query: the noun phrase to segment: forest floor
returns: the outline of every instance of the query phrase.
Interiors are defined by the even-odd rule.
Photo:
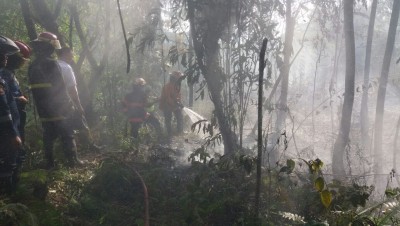
[[[146,172],[146,168],[163,168],[173,170],[188,166],[190,163],[188,158],[195,149],[201,146],[204,141],[198,134],[187,132],[179,136],[173,137],[167,144],[132,144],[132,150],[122,150],[105,146],[96,151],[80,150],[79,157],[85,163],[81,166],[73,168],[64,167],[61,160],[56,168],[52,170],[47,170],[36,167],[22,170],[21,177],[16,193],[10,196],[0,196],[0,213],[2,208],[13,208],[6,204],[19,203],[28,207],[19,214],[27,215],[31,214],[35,215],[39,225],[98,225],[107,218],[109,223],[104,225],[118,225],[116,219],[111,219],[104,210],[93,211],[109,199],[113,199],[113,195],[107,189],[117,190],[122,182],[114,179],[119,176],[130,178],[134,175],[134,172],[123,171],[123,167],[127,166],[136,168],[138,172]],[[123,196],[137,190],[141,190],[140,185],[133,183],[117,194]],[[96,196],[92,193],[104,192],[108,194],[101,194],[102,201],[85,201],[85,197]],[[105,162],[114,162],[112,171],[106,173],[102,171]],[[22,219],[21,215],[15,214],[15,217]],[[106,181],[100,178],[114,178]],[[131,204],[125,203],[119,206],[128,206]],[[112,175],[114,169],[118,175]],[[92,216],[100,213],[104,215]]]

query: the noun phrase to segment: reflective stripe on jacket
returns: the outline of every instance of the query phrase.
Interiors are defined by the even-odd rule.
[[[49,58],[39,58],[32,62],[29,68],[28,75],[30,86],[35,104],[40,118],[42,122],[62,120],[72,115],[73,109],[73,105],[71,101],[62,77],[61,70],[56,60]]]
[[[132,92],[128,93],[124,98],[123,102],[122,102],[124,109],[124,111],[128,118],[130,122],[143,122],[145,119],[147,111],[146,111],[145,107],[147,103],[147,96],[143,86],[138,85],[134,85]]]

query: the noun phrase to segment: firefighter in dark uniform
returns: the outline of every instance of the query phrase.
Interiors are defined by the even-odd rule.
[[[19,120],[14,122],[21,138],[23,144],[24,143],[25,133],[26,116],[26,112],[25,108],[28,100],[21,90],[19,83],[16,77],[16,71],[24,66],[28,61],[30,57],[31,52],[31,48],[25,43],[21,41],[14,41],[20,50],[20,52],[8,56],[7,64],[5,68],[4,78],[9,86],[11,93],[15,100],[19,116]]]
[[[3,36],[0,36],[0,179],[7,181],[6,186],[8,187],[1,187],[0,190],[6,189],[6,192],[14,191],[17,180],[17,170],[16,159],[21,142],[17,129],[13,123],[12,112],[10,106],[14,105],[15,103],[14,99],[8,87],[8,85],[2,77],[4,68],[7,62],[7,55],[15,53],[19,51],[18,47],[9,39]]]
[[[45,158],[47,161],[47,168],[50,169],[54,167],[53,147],[56,139],[60,137],[63,145],[64,153],[67,158],[69,166],[74,167],[83,163],[77,157],[77,153],[73,130],[68,122],[74,111],[73,104],[68,95],[66,87],[64,83],[61,70],[56,60],[51,57],[55,50],[61,47],[56,35],[49,32],[42,32],[37,39],[30,43],[37,58],[31,64],[28,71],[28,77],[33,98],[39,116],[42,123],[43,131],[43,142],[45,154]]]
[[[132,88],[132,91],[126,95],[122,103],[123,107],[124,107],[124,111],[127,116],[131,126],[131,136],[136,139],[139,135],[139,130],[142,124],[145,120],[147,112],[146,110],[147,102],[147,94],[145,88],[146,81],[142,78],[137,78]]]

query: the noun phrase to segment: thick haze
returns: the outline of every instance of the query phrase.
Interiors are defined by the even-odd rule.
[[[281,153],[281,157],[312,159],[319,158],[324,161],[328,173],[330,168],[333,145],[338,134],[341,111],[344,96],[345,56],[343,28],[342,23],[336,28],[332,27],[339,21],[343,23],[343,16],[342,9],[338,9],[340,17],[323,17],[322,11],[311,4],[299,9],[298,1],[294,1],[293,9],[300,10],[298,18],[295,25],[289,82],[288,105],[290,112],[285,124],[286,133],[289,144],[287,150]],[[356,69],[355,92],[350,139],[345,160],[348,173],[355,175],[360,174],[372,174],[373,154],[373,148],[369,147],[366,153],[360,142],[360,110],[363,84],[366,38],[369,19],[370,7],[369,2],[367,9],[358,3],[355,8],[354,20],[356,52]],[[369,114],[370,136],[373,137],[373,128],[378,85],[389,24],[392,2],[379,2],[374,35],[372,46],[372,58],[370,68],[369,103]],[[383,136],[383,160],[384,172],[388,173],[393,167],[393,142],[400,110],[400,92],[396,61],[399,55],[397,44],[393,54],[387,89],[385,108]],[[167,61],[168,48],[176,42],[182,40],[180,33],[185,32],[182,48],[188,48],[189,31],[183,21],[181,27],[171,29],[172,22],[168,16],[173,14],[170,4],[164,3],[162,21],[169,40],[163,42],[164,48],[164,57]],[[146,21],[145,16],[152,7],[150,3],[143,7],[141,11],[133,13],[136,3],[131,1],[121,1],[125,25],[130,33],[134,32],[136,28],[142,26]],[[110,58],[110,63],[124,65],[123,43],[116,7],[111,12],[112,27],[111,38],[118,45],[112,45],[111,51],[120,53],[121,57],[117,58]],[[204,101],[199,100],[195,102],[193,109],[206,117],[210,117],[213,106],[206,94]],[[250,105],[245,121],[244,134],[249,134],[257,118],[256,113],[256,105]],[[278,39],[284,42],[285,32],[285,19],[281,16],[275,15],[271,17],[278,23],[275,31]],[[272,65],[272,72],[270,81],[273,85],[280,72],[276,64],[276,53],[269,52],[268,58]],[[276,110],[264,115],[264,126],[273,130]],[[161,58],[160,63],[160,68],[153,64],[152,76],[162,80],[161,71]],[[157,42],[145,55],[157,52],[160,58],[161,47]],[[141,66],[134,63],[131,73],[134,77]],[[272,104],[279,102],[280,92],[279,86]],[[251,102],[256,103],[256,88],[251,93]],[[89,17],[87,22],[96,24],[97,20]],[[181,70],[185,69],[182,65],[178,64],[173,67]],[[263,95],[268,96],[271,89],[270,85]],[[337,59],[337,69],[334,68],[335,52]],[[186,96],[187,88],[186,83],[183,87]],[[249,148],[254,143],[248,141]],[[329,90],[330,86],[332,89],[331,98]],[[125,76],[122,69],[120,76]],[[148,58],[144,58],[146,66]],[[132,55],[136,52],[131,48]]]
[[[190,33],[186,10],[178,10],[187,5],[177,4],[181,1],[159,1],[121,0],[121,10],[130,46],[131,63],[130,72],[126,73],[126,53],[116,1],[103,0],[101,5],[98,0],[74,1],[80,10],[80,19],[95,60],[99,63],[106,58],[105,70],[98,74],[94,66],[85,60],[82,69],[86,81],[96,81],[95,91],[99,93],[94,97],[94,103],[97,109],[107,106],[113,106],[111,98],[120,99],[130,88],[134,77],[144,77],[152,88],[154,95],[159,95],[161,87],[168,79],[168,73],[174,70],[188,71],[186,65],[182,64],[184,54],[187,60],[190,51],[189,46]],[[284,125],[288,142],[287,150],[280,146],[280,160],[287,158],[320,159],[325,163],[327,172],[331,171],[332,154],[333,146],[338,135],[343,102],[346,60],[345,43],[343,32],[343,10],[338,1],[333,1],[335,6],[318,6],[298,0],[292,3],[292,14],[297,16],[295,20],[293,47],[290,57],[287,106],[289,110]],[[250,149],[254,143],[254,137],[247,137],[257,121],[256,109],[257,105],[257,83],[251,83],[249,77],[257,75],[259,42],[263,37],[252,38],[252,31],[257,31],[261,35],[268,34],[269,44],[266,57],[270,63],[271,74],[266,80],[269,84],[264,92],[265,99],[269,96],[273,86],[281,73],[286,24],[284,3],[269,12],[259,4],[249,15],[259,15],[264,21],[264,27],[253,27],[243,32],[239,41],[237,20],[233,15],[228,26],[223,28],[224,33],[219,41],[220,53],[219,65],[224,73],[224,88],[221,92],[227,100],[227,93],[238,91],[236,72],[239,67],[234,63],[236,49],[243,48],[238,54],[247,58],[244,68],[250,76],[244,79],[244,89],[250,97],[247,103],[248,109],[244,117],[243,142]],[[365,53],[371,1],[367,1],[367,8],[357,0],[354,9],[354,24],[356,56],[355,93],[351,124],[350,141],[346,150],[345,165],[347,174],[372,174],[373,154],[373,146],[362,147],[360,135],[360,114],[363,85]],[[383,173],[388,174],[392,168],[396,168],[397,159],[393,159],[395,134],[400,113],[400,86],[397,60],[399,56],[399,41],[396,40],[389,73],[389,80],[387,85],[383,129]],[[379,1],[373,36],[369,88],[369,133],[372,146],[373,140],[377,93],[391,14],[392,1]],[[280,100],[280,84],[270,102],[271,109],[264,114],[264,130],[269,133],[274,132],[277,111],[275,107]],[[214,106],[205,90],[204,100],[198,99],[191,108],[210,120]],[[182,88],[185,105],[189,102],[189,87],[184,81]],[[206,82],[201,75],[193,90],[200,90],[194,97],[201,95],[201,88]],[[171,49],[175,45],[179,60],[171,61]],[[60,24],[61,32],[67,37],[68,24]],[[109,116],[119,114],[111,110],[101,114]],[[244,43],[255,46],[250,50],[245,50]],[[74,47],[78,54],[83,47],[78,44]],[[78,37],[74,36],[72,40],[79,44]],[[250,23],[251,19],[244,16],[243,20]],[[61,17],[68,17],[67,12],[63,12]],[[145,47],[142,55],[139,47]],[[244,46],[237,48],[239,42]],[[230,50],[226,41],[230,41]],[[264,31],[273,27],[270,32]],[[235,126],[236,133],[240,130]],[[229,57],[231,64],[227,63]]]

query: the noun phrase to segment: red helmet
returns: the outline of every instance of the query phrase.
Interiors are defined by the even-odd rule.
[[[31,48],[25,43],[21,41],[14,41],[14,42],[18,47],[20,50],[21,55],[26,59],[28,59],[30,57],[31,53]]]
[[[19,52],[19,49],[17,45],[10,39],[4,36],[0,35],[0,54],[9,55],[15,54],[15,53]]]
[[[61,46],[57,37],[55,34],[48,32],[41,32],[38,37],[34,42],[43,42],[51,44],[55,49],[61,49]]]

